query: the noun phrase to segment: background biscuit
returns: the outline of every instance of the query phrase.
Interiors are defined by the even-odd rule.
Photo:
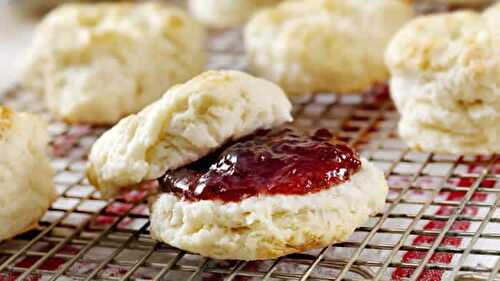
[[[293,95],[315,92],[361,92],[369,89],[375,82],[384,82],[388,77],[388,72],[384,63],[383,55],[386,46],[392,36],[413,14],[412,6],[403,1],[393,0],[308,0],[285,2],[274,8],[270,8],[257,13],[248,23],[244,32],[247,61],[251,71],[282,86],[288,94]]]
[[[391,42],[386,54],[386,61],[391,71],[391,94],[398,110],[402,115],[399,125],[400,134],[410,147],[427,151],[457,153],[494,153],[500,150],[500,37],[495,29],[479,14],[472,12],[458,12],[447,14],[427,16],[416,19],[405,26]]]
[[[64,5],[52,11],[37,28],[22,80],[24,86],[45,94],[46,102],[49,109],[55,116],[68,122],[80,122],[104,124],[113,124],[122,117],[138,111],[161,96],[170,86],[188,80],[202,71],[205,63],[204,40],[205,35],[202,27],[180,9],[156,3],[135,4],[131,3],[103,3],[101,4],[72,4]]]

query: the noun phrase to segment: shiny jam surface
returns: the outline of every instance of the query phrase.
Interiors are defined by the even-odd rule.
[[[226,202],[239,201],[245,198],[262,194],[293,194],[297,195],[320,191],[334,185],[348,181],[351,175],[360,169],[361,162],[357,154],[346,144],[332,140],[332,136],[328,130],[320,129],[312,136],[305,136],[289,129],[284,129],[277,131],[261,130],[252,135],[225,146],[211,154],[189,165],[174,171],[169,171],[160,179],[161,191],[173,193],[186,200],[221,200]]]

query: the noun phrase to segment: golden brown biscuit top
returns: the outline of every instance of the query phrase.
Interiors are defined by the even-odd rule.
[[[498,49],[499,39],[495,32],[478,13],[466,11],[445,14],[425,16],[415,19],[402,28],[389,45],[386,54],[386,62],[392,71],[416,73],[425,72],[441,72],[457,66],[470,68],[480,76],[485,67],[490,64]]]
[[[14,114],[14,112],[9,108],[4,106],[0,106],[0,140],[8,129],[12,127],[12,121]]]

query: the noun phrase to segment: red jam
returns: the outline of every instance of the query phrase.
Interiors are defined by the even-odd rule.
[[[186,200],[221,200],[226,202],[239,201],[245,198],[262,194],[293,194],[297,195],[320,191],[334,185],[348,181],[351,175],[360,169],[361,163],[356,153],[347,145],[337,141],[332,141],[332,134],[326,129],[319,129],[312,137],[299,134],[289,129],[283,129],[279,131],[262,130],[235,143],[229,144],[215,152],[187,166],[177,170],[167,172],[160,180],[161,189],[165,192],[171,192]]]

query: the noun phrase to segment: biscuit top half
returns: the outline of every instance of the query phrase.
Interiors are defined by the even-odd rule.
[[[287,1],[275,8],[264,11],[263,14],[270,13],[272,21],[277,23],[295,18],[309,18],[310,15],[323,15],[346,16],[350,17],[357,16],[363,16],[371,13],[375,14],[380,13],[380,7],[385,10],[401,12],[401,7],[410,7],[410,1],[398,0],[375,0],[371,1],[357,0],[344,1],[334,0],[306,0],[306,2],[296,1]],[[395,15],[388,14],[388,16],[393,16]],[[365,19],[368,21],[371,19]]]
[[[50,92],[44,82],[48,77],[56,75],[60,81],[67,75],[76,76],[63,72],[72,67],[78,69],[86,65],[92,65],[92,61],[107,62],[108,57],[115,59],[126,69],[142,68],[142,72],[146,71],[144,60],[155,55],[158,62],[173,61],[181,61],[184,68],[190,68],[193,60],[204,62],[203,42],[205,35],[204,29],[183,10],[175,6],[158,3],[145,2],[147,3],[125,3],[65,4],[51,11],[36,28],[31,49],[27,56],[22,79],[24,86],[38,92]],[[82,70],[72,70],[77,73]],[[171,63],[162,68],[168,67]]]
[[[48,52],[63,54],[70,57],[72,52],[85,50],[93,45],[105,45],[109,48],[117,47],[130,48],[134,46],[134,40],[153,40],[149,37],[165,37],[172,43],[171,49],[184,48],[189,50],[199,48],[198,44],[185,44],[194,36],[203,37],[203,28],[181,9],[170,5],[149,2],[140,4],[134,3],[109,3],[87,4],[68,4],[60,6],[49,13],[38,26],[35,34],[33,50],[37,58]],[[82,63],[89,59],[90,54],[82,54],[80,58]],[[85,52],[101,51],[89,49]],[[67,63],[61,58],[60,64]],[[144,42],[144,44],[151,44],[151,42]],[[77,59],[69,57],[67,60]]]
[[[114,196],[120,189],[131,188],[142,182],[159,178],[168,170],[175,169],[195,161],[199,159],[231,140],[235,140],[261,129],[274,128],[292,120],[291,112],[292,106],[284,92],[273,83],[236,71],[208,71],[185,83],[173,87],[166,92],[161,99],[153,103],[137,114],[131,115],[121,121],[97,140],[90,153],[87,174],[89,181],[100,190],[104,197]]]
[[[495,23],[494,18],[500,19],[500,10],[494,7],[483,14],[470,11],[463,11],[445,14],[422,16],[410,22],[398,32],[389,45],[386,51],[386,62],[393,75],[422,75],[447,71],[458,68],[470,70],[480,76],[491,75],[491,68],[500,68],[500,22]]]
[[[343,36],[355,38],[359,36],[380,38],[391,37],[394,31],[403,23],[413,16],[413,12],[412,7],[408,1],[398,0],[373,0],[369,1],[361,0],[352,0],[348,1],[338,0],[308,0],[304,1],[286,1],[276,7],[262,10],[255,15],[247,26],[247,33],[262,33],[283,32],[297,28],[300,30],[306,29],[311,25],[316,25],[324,21],[330,24],[330,28],[339,33],[337,40],[341,40]],[[356,32],[356,34],[349,34],[349,32]],[[302,24],[303,28],[299,28]]]
[[[34,114],[26,112],[17,112],[6,106],[0,104],[0,145],[20,145],[20,142],[27,138],[41,147],[44,147],[48,141],[48,136],[46,132],[46,121]],[[6,151],[2,151],[0,148],[0,152],[8,152]],[[6,155],[0,155],[1,157]]]
[[[56,26],[60,26],[65,23],[70,28],[77,26],[83,30],[98,32],[104,32],[107,30],[121,30],[129,34],[145,32],[149,30],[161,29],[166,30],[185,27],[191,24],[184,11],[176,7],[157,3],[146,3],[142,4],[126,3],[100,3],[96,4],[67,4],[60,7],[51,12],[44,20],[39,28],[43,30]]]

